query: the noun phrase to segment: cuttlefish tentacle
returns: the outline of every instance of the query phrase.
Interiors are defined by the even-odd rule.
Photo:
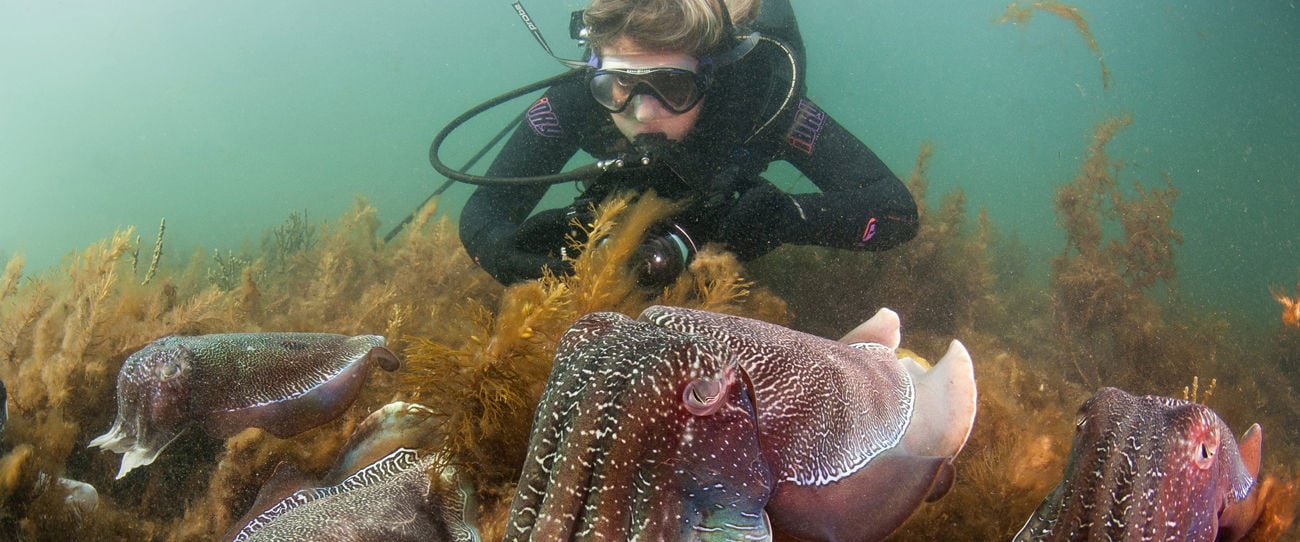
[[[110,430],[89,444],[123,454],[118,479],[135,468],[149,464],[190,425],[200,424],[213,436],[224,439],[247,427],[260,427],[283,439],[334,419],[353,403],[373,363],[389,371],[398,369],[399,359],[384,347],[384,337],[369,335],[352,337],[322,333],[247,333],[194,336],[169,336],[154,341],[127,358],[117,377],[117,416]]]
[[[652,326],[615,313],[592,313],[577,321],[560,340],[551,374],[535,414],[527,458],[509,516],[505,540],[569,540],[573,539],[648,540],[767,540],[771,535],[763,508],[771,491],[771,475],[760,454],[753,410],[747,388],[729,352],[714,341]]]
[[[901,340],[898,315],[885,309],[844,337],[854,345],[817,337],[751,319],[680,308],[655,306],[645,310],[639,319],[672,329],[717,339],[734,352],[745,375],[753,382],[761,447],[778,483],[767,508],[775,527],[798,537],[821,540],[875,540],[889,535],[923,500],[941,497],[953,480],[952,458],[960,451],[972,427],[975,408],[975,389],[972,365],[967,350],[956,341],[934,370],[926,371],[912,360],[900,361],[894,351]]]
[[[1234,541],[1245,535],[1261,513],[1257,483],[1260,467],[1262,435],[1257,423],[1244,433],[1239,446],[1228,426],[1209,408],[1196,403],[1159,396],[1134,396],[1115,388],[1102,388],[1080,407],[1070,457],[1061,483],[1052,490],[1016,537],[1016,541],[1057,541],[1091,539],[1129,540]]]

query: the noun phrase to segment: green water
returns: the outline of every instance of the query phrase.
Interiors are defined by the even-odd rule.
[[[560,71],[526,32],[507,2],[457,0],[381,2],[43,2],[6,0],[0,11],[0,254],[24,253],[33,272],[56,265],[62,256],[129,224],[149,239],[165,216],[172,255],[186,256],[193,246],[235,248],[303,208],[314,219],[334,218],[360,194],[379,208],[386,230],[441,183],[425,160],[429,140],[446,121],[483,98]],[[1107,116],[1132,112],[1136,121],[1110,145],[1111,156],[1128,160],[1123,179],[1158,185],[1166,173],[1181,191],[1173,223],[1183,233],[1178,291],[1195,311],[1226,311],[1235,321],[1274,327],[1278,309],[1267,293],[1270,285],[1292,288],[1300,274],[1300,105],[1300,9],[1287,2],[1079,2],[1115,82],[1103,91],[1099,64],[1071,23],[1040,12],[1024,29],[998,23],[1005,1],[930,2],[821,0],[795,3],[810,57],[810,95],[906,176],[922,141],[934,142],[931,196],[961,187],[974,207],[985,207],[1003,232],[1016,232],[1041,262],[1063,245],[1051,205],[1053,189],[1075,175],[1093,123]],[[528,6],[561,54],[579,55],[565,37],[568,12],[583,2],[533,2]],[[467,128],[467,136],[447,146],[448,163],[459,164],[514,111],[506,111]],[[443,211],[456,213],[469,188],[456,186],[443,201]]]

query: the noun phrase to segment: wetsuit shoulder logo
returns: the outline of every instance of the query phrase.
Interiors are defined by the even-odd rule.
[[[810,155],[814,152],[817,139],[825,125],[827,118],[825,112],[806,99],[801,99],[796,110],[795,119],[787,135],[787,140],[791,147]]]
[[[877,221],[875,217],[870,217],[864,228],[861,238],[857,244],[859,246],[865,246],[865,244],[875,236]]]
[[[558,138],[564,136],[564,131],[560,124],[558,117],[553,110],[548,97],[544,96],[537,100],[528,110],[526,115],[527,121],[534,132],[540,136],[548,138]]]

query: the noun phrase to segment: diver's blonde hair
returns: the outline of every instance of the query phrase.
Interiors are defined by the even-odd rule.
[[[588,42],[599,55],[602,48],[619,38],[627,38],[639,46],[652,51],[679,53],[701,56],[715,48],[726,38],[722,7],[719,0],[593,0],[584,12],[583,22],[589,29]],[[726,0],[726,8],[735,27],[744,26],[756,18],[761,0]]]

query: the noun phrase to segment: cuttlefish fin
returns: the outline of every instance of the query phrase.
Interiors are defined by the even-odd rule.
[[[1234,473],[1233,481],[1242,480],[1240,484],[1234,483],[1233,487],[1224,489],[1223,492],[1239,492],[1244,489],[1238,485],[1245,485],[1244,477],[1249,474],[1249,484],[1244,497],[1234,500],[1230,493],[1227,498],[1222,511],[1219,515],[1220,540],[1234,541],[1243,537],[1257,521],[1262,511],[1268,488],[1262,486],[1259,474],[1261,469],[1262,449],[1262,430],[1258,424],[1253,424],[1238,441],[1238,449],[1241,461],[1245,465],[1245,473]]]
[[[881,308],[876,314],[843,336],[839,341],[846,344],[863,343],[877,343],[895,350],[901,342],[900,319],[897,313],[887,308]]]
[[[947,352],[932,369],[927,370],[909,358],[903,358],[904,365],[914,378],[916,402],[915,410],[910,424],[903,437],[902,445],[908,452],[916,455],[952,458],[960,452],[969,436],[974,422],[977,404],[977,393],[971,357],[961,341],[953,340]]]

